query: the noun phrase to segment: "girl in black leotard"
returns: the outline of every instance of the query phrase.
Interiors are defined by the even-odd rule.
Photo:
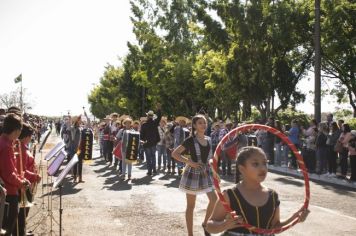
[[[279,228],[291,222],[295,217],[299,217],[300,221],[304,221],[308,214],[308,211],[298,212],[287,220],[280,222],[280,215],[279,202],[278,194],[273,190],[266,187],[261,184],[265,179],[267,174],[267,159],[265,154],[262,149],[249,146],[241,149],[237,157],[236,180],[237,183],[235,187],[224,192],[224,197],[237,216],[235,218],[229,217],[230,213],[226,212],[221,202],[217,201],[216,205],[207,226],[207,230],[211,233],[217,233],[224,232],[224,235],[256,235],[256,234],[240,226],[241,223],[247,223],[256,227],[266,229]],[[240,181],[240,176],[243,179]]]

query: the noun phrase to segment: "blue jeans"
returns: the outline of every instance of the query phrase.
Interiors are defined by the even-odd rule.
[[[166,167],[167,161],[167,154],[165,145],[157,145],[158,159],[158,163],[157,163],[159,168],[161,167],[162,161],[162,155],[163,157],[163,166]]]
[[[123,157],[122,160],[122,174],[125,175],[126,175],[126,166],[128,170],[128,176],[131,176],[132,170],[132,163],[128,162],[127,162],[126,158]],[[122,153],[125,154],[125,155],[122,156],[126,156],[126,154],[127,153]]]
[[[149,175],[150,174],[152,173],[152,169],[155,173],[156,171],[156,157],[155,159],[156,146],[151,146],[153,147],[145,147],[144,150],[146,157],[147,167]]]

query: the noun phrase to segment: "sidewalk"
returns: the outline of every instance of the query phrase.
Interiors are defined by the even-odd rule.
[[[312,181],[318,183],[326,184],[331,185],[336,187],[340,187],[348,190],[355,191],[356,191],[356,183],[352,183],[346,180],[337,178],[338,177],[329,177],[325,175],[310,174],[308,173],[310,181]],[[291,176],[301,179],[303,179],[303,175],[301,171],[299,170],[291,169],[287,167],[284,167],[269,165],[267,169],[273,173],[274,173]]]

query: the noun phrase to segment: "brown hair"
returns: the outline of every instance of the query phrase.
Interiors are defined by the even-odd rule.
[[[199,119],[204,119],[205,121],[206,122],[207,122],[205,116],[201,115],[202,114],[199,114],[195,115],[192,119],[192,123],[191,136],[195,137],[195,130],[194,126],[197,122]]]
[[[244,166],[247,160],[248,159],[252,157],[254,155],[259,154],[265,156],[267,156],[266,155],[262,149],[258,147],[252,146],[242,147],[241,149],[238,153],[236,161],[236,183],[239,183],[241,179],[241,174],[238,167],[239,165],[243,165]]]
[[[27,137],[32,136],[32,135],[34,131],[32,127],[28,124],[27,123],[23,123],[23,124],[20,136],[19,135],[19,139],[23,139]]]
[[[2,133],[6,134],[10,134],[14,131],[17,130],[21,130],[22,128],[22,122],[20,116],[17,115],[12,113],[8,113],[5,118],[3,124]]]

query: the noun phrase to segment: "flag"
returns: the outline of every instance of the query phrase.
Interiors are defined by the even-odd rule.
[[[22,74],[21,74],[15,78],[14,81],[16,83],[22,82]]]

